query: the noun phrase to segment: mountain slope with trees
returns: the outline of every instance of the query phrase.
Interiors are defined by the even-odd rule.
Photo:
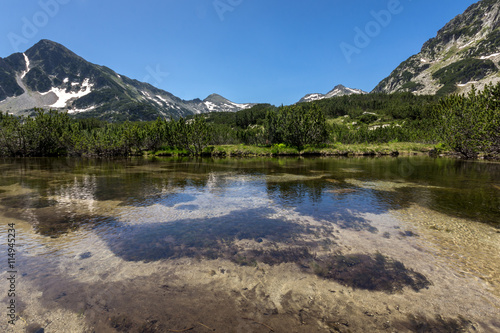
[[[75,54],[60,44],[47,40],[42,40],[24,53],[16,53],[4,59],[0,58],[0,110],[15,114],[26,114],[38,107],[66,110],[75,117],[80,118],[92,117],[110,121],[122,121],[153,120],[157,117],[178,117],[196,114],[223,111],[237,111],[251,107],[254,104],[237,104],[215,94],[204,100],[197,99],[188,101],[180,99],[172,94],[146,83],[137,81],[118,74],[109,68],[93,64]]]
[[[267,104],[257,105],[247,110],[204,114],[169,120],[159,117],[154,121],[145,121],[112,123],[96,119],[71,119],[67,113],[37,109],[35,116],[27,117],[0,113],[0,156],[20,157],[39,156],[125,156],[162,151],[167,154],[185,154],[189,155],[212,154],[217,156],[225,154],[224,145],[252,145],[254,151],[265,151],[269,154],[297,154],[303,152],[329,155],[337,147],[348,144],[392,144],[400,142],[408,142],[431,145],[441,149],[448,147],[466,158],[477,158],[479,154],[494,158],[500,157],[500,84],[487,86],[483,91],[472,90],[468,95],[453,95],[440,99],[435,96],[418,96],[408,93],[357,95],[339,97],[290,106],[275,107]],[[376,153],[367,148],[370,154]]]
[[[464,13],[457,16],[443,27],[436,36],[425,43],[420,52],[400,64],[388,77],[384,79],[374,88],[373,92],[391,93],[396,92],[413,92],[417,94],[433,94],[444,95],[457,92],[462,93],[470,91],[473,85],[482,90],[487,84],[500,82],[500,0],[482,0],[470,6]]]

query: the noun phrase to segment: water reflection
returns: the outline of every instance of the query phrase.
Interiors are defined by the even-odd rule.
[[[238,252],[235,242],[239,240],[252,240],[256,243],[269,242],[290,242],[295,235],[305,232],[305,227],[284,220],[266,217],[274,212],[260,209],[258,210],[238,211],[221,217],[180,220],[174,222],[132,225],[119,225],[117,235],[109,237],[108,242],[111,250],[126,260],[133,261],[149,261],[163,259],[186,257],[204,257],[210,259],[215,259],[221,257],[226,257],[230,258]]]
[[[344,183],[334,188],[331,183],[320,180],[319,181],[296,183],[268,183],[267,186],[268,195],[276,202],[287,207],[291,207],[301,214],[310,216],[316,219],[328,221],[334,223],[343,228],[358,230],[366,230],[372,232],[377,232],[377,228],[373,226],[359,215],[363,213],[381,213],[388,208],[378,205],[371,194],[363,191],[358,191],[351,188],[346,188]],[[336,193],[333,191],[341,191]]]
[[[202,269],[176,268],[180,278],[190,276],[201,288],[192,290],[193,295],[199,295],[209,280],[209,285],[232,283],[230,293],[243,295],[240,299],[228,297],[237,304],[262,297],[266,314],[294,308],[301,324],[310,298],[308,291],[293,298],[305,278],[311,291],[324,282],[336,288],[315,290],[315,303],[337,295],[327,304],[351,304],[354,296],[371,297],[381,293],[403,293],[424,301],[423,306],[432,305],[436,294],[443,305],[457,300],[449,291],[461,277],[456,273],[452,256],[471,255],[464,266],[486,282],[497,283],[497,264],[489,258],[498,246],[496,230],[481,222],[500,226],[500,164],[423,158],[337,159],[262,159],[208,160],[174,159],[87,160],[73,159],[28,159],[0,161],[0,217],[16,222],[24,238],[19,261],[28,272],[24,279],[37,282],[45,297],[75,311],[97,307],[102,298],[98,286],[107,289],[109,303],[114,298],[126,300],[137,298],[137,291],[128,291],[134,278],[130,274],[147,277],[144,291],[152,298],[157,294],[157,277],[181,263],[190,261]],[[458,330],[469,328],[469,322],[449,316],[435,318],[428,312],[422,315],[391,317],[394,329],[409,330],[452,327]],[[107,327],[126,327],[116,311],[103,319]],[[265,286],[264,269],[278,276],[276,286]],[[346,330],[341,318],[330,318],[327,325],[333,329]],[[471,229],[471,241],[463,242],[464,224],[483,226]],[[445,258],[443,268],[421,258],[433,259],[441,254]],[[405,297],[390,299],[381,294],[396,314],[396,305]],[[87,308],[81,299],[85,293],[92,293],[93,305]],[[327,306],[317,309],[316,318],[322,318],[324,312],[337,313]],[[169,297],[178,297],[186,289],[182,283]],[[116,270],[123,281],[107,282]],[[232,273],[227,275],[224,267],[217,271],[217,265],[231,265]],[[473,293],[476,287],[467,290],[468,282],[460,282],[464,292]],[[376,307],[382,300],[362,300]],[[280,294],[283,280],[288,284],[287,290]],[[484,302],[481,295],[471,308]],[[107,303],[98,310],[108,314]],[[467,217],[466,222],[448,217]],[[425,212],[414,219],[414,215],[425,208]],[[282,272],[289,275],[281,281]],[[177,326],[167,325],[163,331]],[[366,293],[359,289],[379,292]],[[115,301],[115,305],[128,303]]]
[[[283,159],[217,160],[145,160],[141,159],[117,161],[62,159],[30,159],[4,160],[0,168],[0,205],[6,207],[9,215],[26,215],[26,210],[43,217],[34,220],[45,220],[52,208],[61,222],[85,212],[92,214],[99,202],[116,201],[121,206],[147,207],[159,203],[170,207],[183,203],[177,210],[195,210],[199,207],[189,203],[195,199],[186,189],[193,188],[221,194],[243,177],[251,177],[249,181],[238,186],[251,188],[264,186],[267,195],[277,206],[292,208],[301,214],[336,223],[343,228],[376,232],[377,228],[359,216],[364,213],[379,214],[389,210],[406,208],[416,203],[450,215],[469,218],[498,225],[500,218],[500,198],[496,184],[500,183],[500,168],[498,164],[424,158],[402,159]],[[412,170],[401,173],[402,169]],[[84,223],[84,218],[76,218]]]

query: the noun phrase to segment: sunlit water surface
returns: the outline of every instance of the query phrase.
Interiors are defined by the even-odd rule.
[[[473,331],[500,332],[500,164],[419,157],[406,158],[312,159],[143,159],[121,160],[25,159],[0,161],[0,233],[5,244],[10,223],[15,223],[16,235],[17,302],[15,327],[2,320],[0,331],[37,332],[42,328],[48,332],[153,332],[179,331],[262,332],[272,330],[279,332],[431,331],[436,332]],[[5,282],[2,293],[4,304],[10,301]],[[0,278],[5,281],[6,268]]]

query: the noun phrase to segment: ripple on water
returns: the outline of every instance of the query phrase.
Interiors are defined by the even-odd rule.
[[[445,261],[454,267],[459,267],[463,270],[486,281],[492,285],[497,295],[500,295],[500,253],[500,234],[496,228],[487,224],[479,223],[470,220],[448,216],[418,205],[414,205],[404,210],[396,212],[397,216],[407,223],[417,228],[419,236],[427,241],[429,241],[437,247],[435,254],[440,259]]]
[[[465,271],[490,283],[499,295],[500,247],[499,235],[493,227],[439,213],[426,208],[441,197],[455,192],[461,194],[461,188],[446,185],[434,180],[431,186],[403,179],[396,181],[382,177],[389,162],[374,160],[364,170],[345,161],[299,160],[256,165],[243,163],[237,167],[241,173],[213,171],[223,168],[207,163],[140,163],[120,162],[102,167],[98,164],[76,170],[74,176],[69,171],[39,172],[27,168],[23,172],[36,175],[20,186],[7,179],[0,195],[0,204],[7,209],[0,214],[8,220],[19,221],[18,229],[23,238],[21,261],[27,271],[24,279],[38,285],[32,288],[44,302],[35,312],[50,316],[44,309],[68,306],[75,312],[82,310],[87,319],[104,312],[106,329],[110,323],[116,329],[138,324],[120,315],[128,307],[164,311],[164,305],[176,307],[184,301],[191,306],[199,291],[207,291],[217,305],[224,297],[259,316],[274,323],[280,318],[306,330],[305,321],[320,322],[337,331],[356,330],[356,322],[369,322],[382,331],[451,330],[472,330],[471,318],[477,321],[493,312],[490,304],[498,304],[487,289],[455,272]],[[498,189],[488,183],[488,192],[470,192],[481,200]],[[175,276],[181,281],[174,292],[168,293],[169,285]],[[187,324],[181,314],[177,326],[169,325],[163,331]],[[470,197],[458,196],[457,208]],[[433,175],[434,160],[431,167],[421,172]],[[224,161],[223,169],[232,165],[232,161]],[[156,294],[158,302],[146,304]],[[462,184],[472,185],[475,180],[470,179]],[[241,318],[242,312],[235,312],[233,317]],[[81,285],[66,288],[79,280]],[[147,297],[137,298],[138,290]],[[494,205],[493,200],[482,208]],[[403,293],[389,296],[385,293]]]

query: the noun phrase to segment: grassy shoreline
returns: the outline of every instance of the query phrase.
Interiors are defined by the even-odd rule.
[[[340,144],[340,143],[318,147],[307,147],[303,150],[299,152],[296,148],[283,145],[263,146],[241,145],[223,145],[211,146],[205,149],[203,154],[204,156],[223,157],[284,156],[403,156],[422,155],[451,154],[451,151],[445,150],[433,144],[428,144],[405,142],[398,143],[372,144]],[[161,150],[156,152],[148,152],[147,156],[184,156],[189,154],[186,151],[176,150]]]

